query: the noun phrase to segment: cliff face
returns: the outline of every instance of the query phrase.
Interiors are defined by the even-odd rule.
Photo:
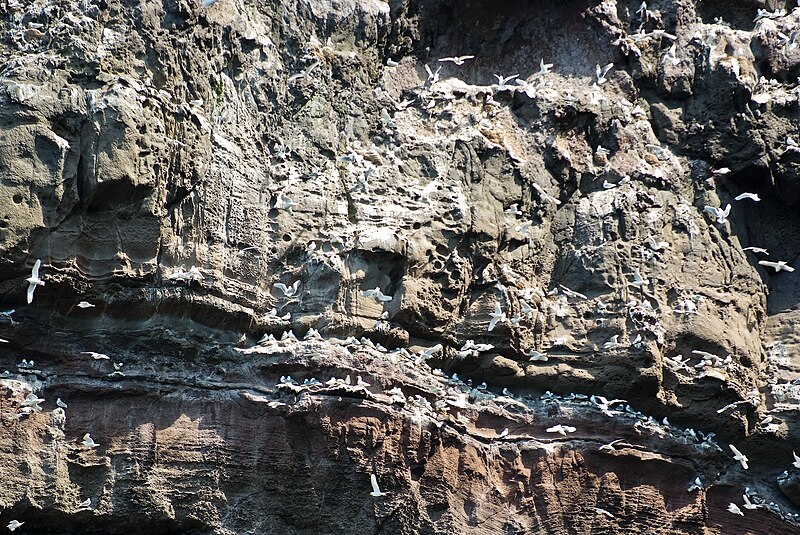
[[[786,2],[665,0],[656,2],[383,0],[207,1],[6,0],[0,4],[0,310],[0,467],[0,522],[22,521],[21,533],[360,533],[798,533],[800,470],[792,466],[792,449],[800,451],[799,275],[758,263],[765,260],[798,267],[800,207],[800,86],[799,11]],[[42,264],[32,304],[26,304],[27,280],[37,258]],[[731,457],[730,444],[750,458],[748,470]],[[387,495],[371,497],[370,474]],[[99,446],[82,445],[87,432]],[[727,511],[733,501],[745,517]],[[759,507],[746,509],[742,494]]]

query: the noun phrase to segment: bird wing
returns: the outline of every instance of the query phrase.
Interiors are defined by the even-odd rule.
[[[32,303],[34,292],[36,285],[33,283],[29,283],[29,285],[27,291],[27,303],[30,304]]]
[[[380,487],[379,489],[377,478],[375,474],[370,474],[370,479],[373,492],[373,493],[378,494],[380,493]]]
[[[277,283],[273,283],[275,284],[273,286],[277,288],[283,292],[285,294],[288,292],[289,288],[283,283],[279,283],[281,282]]]
[[[37,259],[32,269],[32,278],[39,279],[39,271],[41,264],[41,260]]]

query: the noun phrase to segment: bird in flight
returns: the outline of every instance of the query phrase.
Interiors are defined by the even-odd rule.
[[[381,491],[378,484],[377,478],[375,474],[370,474],[370,478],[372,489],[371,496],[375,497],[379,497],[387,495],[387,493]]]
[[[27,292],[27,303],[31,304],[33,299],[34,291],[37,286],[44,286],[45,282],[41,280],[39,275],[39,271],[41,264],[41,260],[37,259],[32,269],[31,277],[27,278],[26,280],[29,284]]]
[[[748,199],[756,202],[761,200],[759,196],[755,193],[745,192],[735,197],[735,200],[740,201],[746,199]]]
[[[729,445],[731,450],[734,454],[734,459],[740,462],[744,470],[748,469],[748,458],[738,450],[733,444]]]
[[[706,205],[704,208],[704,210],[712,215],[716,219],[717,223],[722,224],[726,223],[728,217],[730,213],[731,205],[727,204],[724,210],[720,208]]]
[[[546,429],[546,432],[551,433],[558,433],[561,435],[566,437],[568,432],[571,433],[576,431],[575,427],[558,424],[558,425],[551,427]]]
[[[607,75],[609,71],[613,68],[613,63],[610,63],[601,68],[599,64],[596,65],[596,69],[597,85],[601,85],[607,81],[606,75]]]
[[[86,433],[83,438],[82,443],[83,446],[87,448],[94,448],[100,446],[91,438],[90,433]]]
[[[290,286],[287,286],[283,283],[276,283],[272,285],[277,288],[283,292],[284,296],[291,297],[295,296],[298,290],[300,283],[299,278],[295,283]]]
[[[468,60],[474,59],[475,56],[471,55],[467,55],[463,56],[449,57],[442,58],[437,61],[442,62],[451,62],[458,66],[462,65]]]
[[[782,261],[774,262],[762,260],[757,263],[762,266],[770,267],[774,269],[776,273],[782,271],[792,272],[796,269],[788,265],[786,261]]]
[[[495,307],[494,311],[490,315],[491,319],[488,326],[487,331],[491,331],[495,328],[496,324],[500,321],[506,321],[506,314],[502,310],[499,303],[495,303]]]

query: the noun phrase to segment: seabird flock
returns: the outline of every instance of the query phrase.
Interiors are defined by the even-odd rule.
[[[431,370],[426,361],[446,350],[441,343],[413,354],[403,348],[391,351],[365,337],[328,338],[329,342],[349,348],[360,347],[384,353],[392,362],[426,369],[446,385],[435,404],[419,394],[408,397],[398,387],[384,391],[390,402],[411,410],[416,420],[430,419],[438,427],[444,423],[448,411],[454,411],[452,417],[463,425],[470,422],[459,409],[467,408],[468,399],[493,399],[507,403],[536,400],[530,396],[515,396],[505,387],[500,395],[494,395],[485,382],[474,387],[471,380],[463,381],[455,373],[448,379],[440,369]],[[637,430],[647,429],[653,433],[668,433],[684,442],[720,451],[712,433],[704,433],[690,429],[680,430],[664,419],[660,422],[633,409],[625,400],[575,394],[561,396],[548,391],[537,398],[538,402],[595,410],[608,417],[629,418]],[[487,314],[486,331],[491,332],[500,324],[517,326],[524,321],[530,321],[537,311],[529,302],[553,298],[556,303],[554,309],[560,318],[569,314],[570,301],[588,301],[588,296],[559,284],[547,293],[538,287],[520,290],[521,313],[509,317],[498,300]],[[338,389],[367,394],[371,385],[358,376],[354,383],[349,375],[344,379],[332,378],[324,383],[311,378],[298,383],[290,376],[282,376],[276,388],[298,395],[304,392],[317,393]],[[517,74],[506,76],[495,74],[496,82],[490,86],[497,92],[521,90],[532,99],[545,84],[543,77],[553,75],[554,64],[541,59],[533,81],[518,78]],[[692,354],[700,358],[694,367],[681,355],[665,358],[664,364],[675,373],[693,373],[697,370],[723,370],[732,362],[731,355],[724,357],[694,349]],[[324,338],[312,327],[300,341],[290,329],[279,340],[266,333],[253,348],[236,350],[255,354],[275,345],[309,343]],[[654,34],[675,41],[675,36],[658,30],[617,39],[614,43],[627,54],[639,51],[637,44]],[[766,503],[747,488],[742,496],[744,510],[765,508],[797,521],[800,515],[782,512],[775,503]],[[37,258],[27,279],[27,304],[32,304],[36,287],[45,287],[45,281],[41,275],[42,261]],[[631,343],[624,343],[617,333],[601,345],[603,351],[617,351],[643,347],[644,339],[640,333]],[[474,358],[495,348],[492,344],[479,344],[470,338],[456,352],[459,359]],[[194,266],[187,270],[182,267],[165,276],[166,280],[188,283],[205,280],[202,272]],[[44,400],[31,391],[24,399],[15,418],[20,419],[41,411]],[[698,315],[702,296],[691,296],[679,301],[673,312],[680,315]],[[703,210],[720,226],[729,223],[731,208],[729,202],[724,208],[706,205]],[[609,81],[614,64],[596,65],[591,85],[595,90]],[[655,313],[648,299],[631,299],[626,305],[631,316]],[[283,298],[291,300],[301,296],[299,279],[288,285],[279,281],[273,284]],[[648,235],[645,249],[653,259],[669,249],[670,244]],[[384,306],[394,298],[376,287],[359,291],[360,295]],[[544,429],[545,433],[567,438],[578,431],[577,427],[558,423]],[[52,416],[53,426],[64,428],[67,405],[58,397]],[[758,265],[773,269],[775,274],[794,271],[787,261],[758,260]],[[652,283],[637,267],[630,272],[630,286],[641,289]],[[290,212],[297,204],[283,192],[275,197],[274,209]],[[424,66],[428,89],[440,82],[442,67]],[[629,445],[617,439],[598,447],[598,451],[612,454]],[[728,444],[735,462],[747,471],[749,459],[733,444]],[[780,42],[790,51],[797,47],[797,31],[787,35],[778,31]],[[379,498],[391,495],[380,489],[377,474],[370,473],[371,497]],[[439,58],[438,62],[461,66],[476,58],[472,55]],[[511,441],[520,439],[506,427],[485,439]],[[547,352],[532,350],[525,354],[529,362],[546,363],[550,357]],[[558,206],[562,203],[533,182],[533,187],[541,200]],[[515,221],[524,214],[518,201],[505,209],[505,215]],[[79,444],[84,450],[91,451],[101,446],[86,432]],[[364,160],[355,152],[337,158],[338,163],[349,164]],[[762,200],[757,193],[743,192],[733,199],[738,202]],[[676,65],[680,62],[674,42],[663,59]],[[514,227],[516,232],[529,236],[534,222],[526,221]],[[626,176],[616,184],[604,180],[603,189],[610,190],[632,183]],[[690,492],[709,488],[698,476],[686,489]],[[424,90],[417,97],[398,104],[400,110],[426,99]],[[290,78],[290,83],[312,74],[318,62]],[[756,20],[779,17],[781,13],[758,9]],[[34,368],[34,360],[23,359],[18,368],[22,374]],[[286,146],[275,146],[277,159],[286,160],[290,154]],[[595,153],[596,160],[606,162],[610,151],[600,146]],[[800,152],[800,146],[788,135],[785,150]],[[751,246],[742,248],[754,254],[770,255],[765,248]],[[287,322],[292,314],[280,315],[274,308],[268,317]],[[727,509],[730,513],[745,516],[738,504],[731,502]],[[111,360],[106,354],[85,351],[93,360]],[[25,522],[13,520],[6,525],[11,532],[19,529]],[[644,2],[636,13],[645,19],[651,13]],[[615,515],[603,508],[591,507],[595,512],[610,519]],[[0,316],[14,324],[13,310],[0,311]],[[647,149],[660,158],[665,149],[654,144]],[[608,304],[598,300],[598,314],[609,314]],[[95,304],[82,299],[76,306],[81,309],[96,308]],[[115,371],[108,376],[123,376],[121,363],[113,363]],[[91,498],[78,504],[77,511],[91,508]],[[388,312],[384,311],[375,328],[389,320]],[[793,468],[800,469],[800,458],[793,452]],[[386,62],[388,68],[397,68],[401,64],[389,58]],[[553,347],[566,345],[566,337],[553,341]],[[318,245],[312,241],[307,252],[312,255]],[[507,288],[498,281],[495,286],[505,295]],[[719,169],[714,174],[719,176],[729,173],[729,169]],[[748,402],[731,403],[717,412]],[[204,6],[214,5],[213,0],[203,0]],[[432,98],[424,109],[431,109]],[[490,97],[488,104],[498,106]]]

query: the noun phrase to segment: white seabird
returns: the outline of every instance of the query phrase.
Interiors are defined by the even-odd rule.
[[[41,260],[37,259],[32,269],[31,277],[27,278],[26,280],[29,284],[27,292],[27,303],[31,304],[33,299],[34,291],[37,286],[44,286],[45,282],[41,280],[39,275],[39,271],[41,264]]]
[[[545,63],[543,57],[540,61],[540,67],[539,74],[546,74],[550,73],[551,69],[552,69],[553,65],[552,63]]]
[[[442,58],[437,61],[442,62],[451,62],[458,66],[463,65],[465,61],[469,60],[474,59],[475,56],[471,55],[464,55],[466,56],[446,57]]]
[[[66,408],[69,406],[64,402],[62,401],[60,397],[58,399],[57,397],[56,404],[57,406],[62,408]]]
[[[41,412],[42,408],[38,405],[46,400],[42,398],[38,398],[38,396],[32,393],[31,393],[26,396],[26,399],[22,403],[22,407],[29,407],[33,410],[37,412]]]
[[[495,303],[495,307],[494,311],[490,315],[491,319],[488,325],[487,331],[492,331],[495,327],[498,322],[507,320],[506,315],[502,310],[499,303]]]
[[[729,447],[734,454],[734,459],[740,462],[744,470],[748,469],[748,458],[738,450],[732,443]]]
[[[83,501],[78,505],[78,509],[86,509],[91,507],[91,498],[87,498],[87,499]]]
[[[752,503],[746,493],[742,495],[744,501],[744,505],[745,509],[752,510],[754,510],[760,508],[760,505]]]
[[[800,470],[800,458],[793,450],[792,454],[793,452],[794,461],[792,465],[796,468],[799,468]]]
[[[507,436],[509,432],[508,428],[505,428],[498,434],[497,438],[503,438]]]
[[[787,265],[786,261],[771,262],[771,261],[762,260],[757,263],[762,266],[770,267],[774,269],[776,273],[783,270],[783,271],[792,272],[796,269]]]
[[[606,510],[598,507],[593,507],[593,508],[597,513],[605,515],[611,519],[615,518],[613,514]]]
[[[601,85],[607,81],[606,75],[613,67],[613,63],[610,63],[601,68],[599,64],[596,65],[596,69],[597,85]]]
[[[687,489],[687,492],[692,492],[696,490],[702,490],[703,486],[701,481],[699,477],[696,477],[694,481],[691,483]]]
[[[110,360],[109,356],[105,354],[91,351],[85,351],[80,353],[83,354],[91,356],[93,359],[98,360]]]
[[[746,199],[748,199],[754,201],[761,201],[760,197],[755,193],[745,192],[735,197],[735,200],[740,201]]]
[[[19,522],[18,520],[14,519],[15,520],[11,520],[7,525],[7,527],[10,531],[14,531],[23,525],[26,522]]]
[[[529,355],[526,356],[529,356],[529,361],[532,362],[538,362],[536,361],[546,362],[548,359],[547,355],[538,351],[533,350]]]
[[[633,276],[634,278],[630,285],[641,288],[643,286],[649,284],[649,280],[643,277],[638,267],[635,271]]]
[[[726,223],[728,217],[730,213],[731,205],[727,204],[724,210],[720,208],[706,205],[704,208],[704,210],[712,215],[716,219],[717,223],[722,224]]]
[[[604,349],[615,349],[622,346],[624,344],[621,344],[618,340],[619,335],[613,335],[610,340],[604,343],[603,348]]]
[[[575,427],[558,424],[558,425],[551,427],[546,429],[546,432],[551,433],[558,433],[563,436],[567,437],[567,433],[571,433],[576,431]]]
[[[617,439],[607,444],[603,445],[599,447],[599,451],[610,452],[616,451],[616,448],[613,446],[617,443],[622,442],[623,439]]]
[[[730,504],[729,502],[728,509],[727,507],[728,512],[742,516],[744,516],[744,514],[741,510],[735,503],[731,502]]]
[[[750,251],[754,253],[760,253],[769,256],[769,255],[768,251],[764,248],[749,246],[751,247],[744,247],[743,250],[748,251]]]
[[[372,297],[376,300],[380,302],[387,302],[393,300],[392,296],[390,296],[383,294],[379,287],[369,290],[362,290],[360,294],[364,297]]]
[[[370,474],[370,478],[372,489],[371,496],[375,497],[379,497],[387,495],[387,493],[381,491],[378,484],[377,478],[375,474]]]
[[[283,292],[284,296],[288,297],[292,297],[296,295],[300,284],[300,279],[294,282],[291,286],[287,286],[283,283],[274,283],[273,286],[277,288]]]
[[[509,88],[507,84],[518,77],[518,74],[513,75],[505,77],[499,76],[501,75],[494,74],[495,78],[497,78],[498,82],[497,86],[500,91],[503,91]]]
[[[92,438],[89,433],[87,433],[83,436],[82,445],[83,446],[87,448],[94,448],[99,446]]]

